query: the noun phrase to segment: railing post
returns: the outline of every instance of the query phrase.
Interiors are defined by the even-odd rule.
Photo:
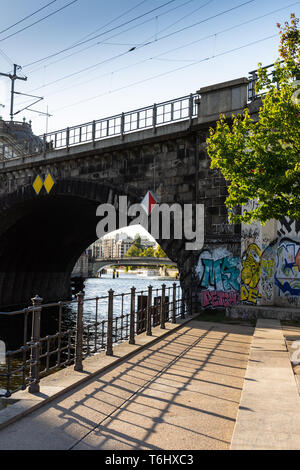
[[[79,371],[83,370],[82,360],[83,350],[83,311],[84,293],[80,292],[76,295],[77,301],[77,311],[76,328],[75,351],[75,359],[74,370]]]
[[[30,373],[30,378],[29,393],[39,393],[40,389],[39,382],[39,374],[40,368],[39,364],[40,352],[40,346],[39,342],[40,340],[40,328],[42,305],[43,299],[36,295],[32,300],[33,307],[32,314],[32,325],[31,348]]]
[[[135,343],[135,299],[136,289],[137,288],[133,287],[131,289],[131,298],[130,317],[130,329],[129,344],[134,345]]]
[[[152,304],[152,286],[148,286],[147,308],[146,315],[146,335],[148,336],[152,336],[151,316]]]
[[[194,99],[193,98],[193,94],[190,94],[189,101],[189,122],[191,127],[193,116],[193,106],[194,102],[193,104]]]
[[[175,282],[173,284],[173,296],[172,315],[172,323],[175,324],[176,324],[176,288],[177,286]]]
[[[114,292],[111,288],[108,293],[109,294],[108,299],[108,313],[107,334],[107,342],[106,355],[111,356],[113,356],[113,298]]]
[[[153,132],[156,133],[157,117],[157,105],[158,104],[154,103],[153,108]]]
[[[43,155],[45,159],[46,156],[46,134],[43,134]]]
[[[69,149],[69,143],[70,131],[69,126],[66,130],[66,147],[68,151]]]
[[[160,327],[161,329],[165,329],[165,295],[166,285],[164,284],[163,283],[162,288],[161,302],[160,317]]]
[[[96,124],[95,119],[92,124],[92,136],[93,146],[95,146],[95,142],[96,128]]]
[[[185,301],[185,296],[183,288],[181,288],[181,316],[180,314],[181,319],[185,319],[185,304],[184,299]]]
[[[124,139],[125,123],[125,117],[124,112],[122,112],[121,116],[121,120],[120,127],[122,141]]]

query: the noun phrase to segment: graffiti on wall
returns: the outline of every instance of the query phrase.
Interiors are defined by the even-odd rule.
[[[282,239],[279,244],[277,249],[276,268],[274,279],[275,284],[279,289],[280,293],[293,296],[300,296],[300,243],[287,239]]]
[[[260,279],[261,273],[261,250],[255,243],[251,243],[243,254],[242,259],[241,284],[241,301],[246,302],[252,304],[256,304],[258,298],[262,296],[259,292],[258,284]]]
[[[289,217],[285,217],[281,220],[280,227],[277,233],[278,237],[287,236],[293,236],[292,233],[296,234],[296,235],[300,233],[300,221],[294,221],[288,218]]]
[[[270,302],[273,300],[273,291],[275,268],[275,262],[274,258],[275,254],[274,246],[274,242],[268,245],[263,252],[261,262],[261,284],[260,282],[261,290],[261,295],[265,301]]]
[[[219,248],[212,251],[205,251],[200,255],[197,268],[197,273],[200,280],[201,294],[201,303],[203,307],[226,307],[238,304],[240,300],[240,296],[239,292],[240,288],[240,266],[239,257],[232,256],[232,254],[225,248]]]

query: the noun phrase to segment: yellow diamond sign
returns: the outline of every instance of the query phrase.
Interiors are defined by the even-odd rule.
[[[50,174],[49,172],[44,182],[44,185],[47,192],[49,194],[54,184],[54,181],[51,175]]]
[[[43,186],[43,182],[40,176],[38,175],[35,180],[33,184],[33,187],[37,195],[39,194]]]
[[[38,175],[35,180],[33,184],[33,188],[38,196],[40,192],[43,186],[44,186],[48,194],[49,194],[52,189],[52,188],[54,185],[54,180],[49,172],[48,174],[44,182],[43,182],[42,178]]]

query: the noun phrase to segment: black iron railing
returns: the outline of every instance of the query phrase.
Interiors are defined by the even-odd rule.
[[[1,312],[0,317],[4,316],[10,320],[21,319],[23,324],[23,340],[18,348],[6,351],[6,362],[0,366],[0,396],[9,397],[16,392],[28,388],[31,393],[39,393],[39,383],[41,378],[58,369],[74,364],[74,368],[79,371],[83,369],[83,360],[87,357],[100,351],[106,351],[106,355],[113,355],[113,348],[115,344],[128,340],[130,344],[134,344],[136,335],[146,332],[147,335],[152,335],[152,327],[159,326],[164,330],[166,322],[176,323],[178,317],[184,318],[193,311],[193,301],[192,288],[187,300],[187,294],[183,295],[179,284],[174,282],[170,288],[164,284],[159,288],[148,287],[147,291],[137,291],[133,286],[128,293],[115,294],[111,289],[106,296],[86,298],[83,293],[77,294],[76,300],[45,304],[38,296],[32,299],[32,306],[19,311],[9,312]],[[55,330],[47,334],[42,333],[46,326],[42,323],[50,318],[54,318],[56,323]],[[76,319],[73,323],[69,320],[67,314],[70,310],[76,314]]]
[[[14,152],[11,145],[3,143],[0,153],[2,161],[27,157],[39,154],[46,154],[49,150],[68,149],[73,146],[101,140],[117,136],[123,137],[127,134],[147,129],[153,129],[154,133],[158,127],[172,122],[190,120],[197,116],[198,108],[196,101],[199,97],[198,94],[191,94],[186,96],[159,103],[146,107],[112,116],[86,123],[81,124],[45,134],[40,136],[34,148],[28,148],[28,143],[21,144],[18,153]]]
[[[259,93],[258,94],[255,90],[255,86],[257,82],[258,78],[258,73],[257,75],[258,70],[256,70],[249,72],[248,97],[248,101],[253,101],[261,96],[265,95],[266,90]],[[267,69],[268,71],[267,75],[268,77],[272,77],[274,71],[274,67],[275,63],[262,67],[262,69]]]

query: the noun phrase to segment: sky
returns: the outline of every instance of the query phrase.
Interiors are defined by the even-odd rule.
[[[22,109],[36,99],[15,94],[15,120],[32,120],[33,131],[37,135],[106,117],[193,93],[205,86],[248,75],[249,71],[256,69],[259,61],[266,65],[271,64],[278,57],[279,31],[275,24],[288,20],[292,12],[300,17],[300,1],[286,0],[156,0],[32,0],[15,0],[11,2],[1,1],[0,33],[0,73],[11,73],[14,64],[21,65],[18,76],[27,77],[27,81],[16,80],[16,91],[44,98],[31,109],[51,114],[48,118],[40,113]],[[0,116],[9,121],[10,101],[10,78],[0,77]]]

